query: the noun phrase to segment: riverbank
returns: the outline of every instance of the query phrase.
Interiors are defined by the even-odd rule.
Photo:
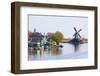
[[[70,43],[72,39],[70,38],[66,39],[63,39],[61,43]],[[81,40],[81,44],[84,43],[88,43],[88,39],[84,38],[82,39]]]

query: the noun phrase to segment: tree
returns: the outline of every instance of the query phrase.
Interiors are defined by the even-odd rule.
[[[51,39],[56,42],[57,45],[59,45],[59,43],[63,40],[64,36],[63,36],[62,32],[57,31],[52,35]]]

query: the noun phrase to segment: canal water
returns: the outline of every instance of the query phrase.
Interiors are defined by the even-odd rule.
[[[88,58],[88,44],[87,43],[83,44],[75,45],[68,43],[63,43],[60,45],[63,45],[63,48],[54,47],[50,48],[52,47],[49,47],[46,49],[41,48],[41,50],[34,50],[31,48],[28,49],[28,59],[29,61],[38,60],[53,60],[68,59],[79,59]]]

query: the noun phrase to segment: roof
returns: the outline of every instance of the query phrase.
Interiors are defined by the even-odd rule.
[[[44,37],[41,33],[37,32],[33,33],[29,36],[29,40],[31,37],[32,41],[33,42],[40,42],[38,41],[42,40],[43,36]]]

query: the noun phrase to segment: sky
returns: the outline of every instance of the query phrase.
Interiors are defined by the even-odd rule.
[[[88,17],[82,17],[76,16],[78,17],[72,16],[57,16],[43,15],[29,15],[28,18],[28,30],[32,32],[34,31],[34,27],[35,28],[37,32],[41,32],[43,34],[44,33],[53,32],[53,33],[57,31],[59,31],[63,33],[65,39],[66,38],[72,38],[74,33],[76,32],[74,31],[73,27],[76,27],[77,30],[81,29],[83,30],[79,32],[82,37],[88,38]]]

